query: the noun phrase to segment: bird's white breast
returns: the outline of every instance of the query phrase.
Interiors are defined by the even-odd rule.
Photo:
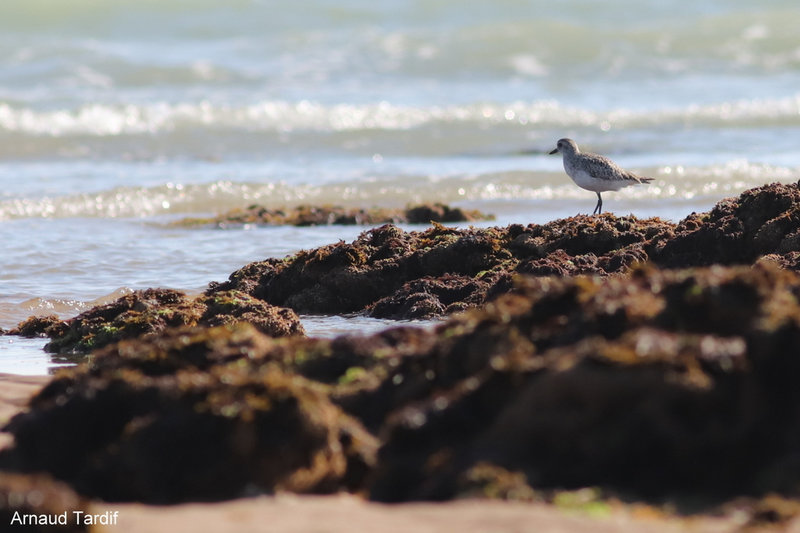
[[[630,185],[637,183],[629,180],[594,178],[588,172],[567,164],[565,160],[565,171],[579,187],[594,192],[615,191]]]

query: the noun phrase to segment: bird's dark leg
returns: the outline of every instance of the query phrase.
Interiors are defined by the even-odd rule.
[[[592,214],[600,214],[602,211],[602,200],[600,192],[597,192],[598,200],[598,202]]]

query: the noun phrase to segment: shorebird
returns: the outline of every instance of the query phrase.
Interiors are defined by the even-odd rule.
[[[614,191],[632,185],[649,183],[653,178],[639,176],[621,168],[616,163],[605,157],[596,154],[580,152],[577,144],[572,139],[562,138],[557,143],[557,147],[548,153],[552,154],[561,153],[563,157],[563,164],[566,173],[579,187],[597,193],[598,201],[592,214],[601,213],[602,209],[602,203],[601,192]]]

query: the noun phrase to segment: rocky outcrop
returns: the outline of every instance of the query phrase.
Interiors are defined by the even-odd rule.
[[[182,292],[168,289],[147,289],[126,295],[111,303],[95,307],[65,322],[55,316],[31,317],[17,326],[9,334],[32,337],[42,335],[52,339],[45,347],[47,351],[58,353],[85,353],[120,340],[161,333],[168,328],[199,325],[210,326],[248,322],[266,334],[272,336],[303,335],[303,328],[296,314],[288,309],[275,307],[241,292],[233,291],[222,291],[209,296],[191,297]]]
[[[710,213],[690,215],[677,224],[654,218],[617,217],[608,213],[597,216],[578,216],[538,225],[459,229],[435,224],[428,230],[407,232],[390,224],[366,231],[351,243],[339,242],[282,259],[272,259],[251,263],[231,274],[227,282],[211,283],[204,297],[192,299],[176,291],[156,289],[134,293],[106,306],[99,306],[65,322],[55,317],[33,317],[12,330],[11,334],[51,336],[50,351],[83,353],[112,341],[184,325],[216,325],[248,320],[269,335],[288,335],[303,332],[294,312],[309,314],[340,314],[361,312],[377,318],[404,319],[429,319],[480,306],[512,290],[514,276],[623,275],[636,265],[646,263],[672,268],[769,262],[790,270],[800,269],[800,193],[796,185],[771,184],[745,192],[737,198],[721,201]]]
[[[597,216],[577,216],[540,225],[512,225],[502,228],[468,229],[448,228],[437,224],[423,232],[406,232],[390,224],[370,230],[351,243],[342,242],[303,252],[289,258],[252,263],[233,273],[225,283],[212,283],[208,293],[232,289],[241,290],[273,304],[290,307],[300,313],[334,314],[364,312],[380,318],[429,318],[480,305],[511,289],[510,279],[516,274],[569,276],[581,274],[612,275],[628,272],[633,265],[647,262],[671,268],[725,264],[751,264],[763,257],[787,268],[797,268],[800,256],[800,193],[796,185],[773,184],[747,191],[737,198],[721,201],[709,214],[693,214],[676,224],[655,218],[618,217],[609,213]]]
[[[419,224],[480,221],[493,219],[493,215],[487,215],[476,210],[468,210],[436,203],[418,205],[403,209],[389,208],[378,208],[366,209],[327,205],[319,206],[302,205],[292,208],[271,209],[255,204],[243,209],[236,209],[212,218],[187,218],[179,221],[174,224],[185,227],[208,226],[223,228],[239,227],[245,225],[282,225],[305,226],[328,225],[375,225],[388,223],[399,224]]]
[[[248,356],[262,354],[272,341],[247,323],[233,326],[173,329],[162,335],[138,341],[126,341],[95,353],[94,364],[66,372],[52,381],[32,400],[29,412],[12,420],[7,429],[14,434],[15,445],[0,461],[22,471],[46,471],[67,482],[83,494],[111,501],[143,501],[157,503],[234,498],[255,491],[329,492],[358,486],[374,459],[376,441],[354,420],[346,415],[307,379],[283,371],[276,364],[246,365]]]
[[[798,472],[792,467],[799,437],[800,396],[794,385],[800,371],[800,276],[767,266],[669,272],[644,267],[620,277],[525,278],[516,294],[503,297],[481,309],[456,318],[439,327],[437,347],[425,357],[407,361],[396,370],[403,384],[416,390],[413,401],[391,408],[381,432],[384,439],[371,487],[372,496],[380,500],[448,499],[457,496],[480,464],[523,475],[529,485],[539,488],[599,486],[641,498],[664,498],[673,493],[704,500],[775,491],[795,492]],[[401,387],[384,385],[396,395]]]
[[[714,264],[750,264],[760,257],[771,254],[793,257],[795,264],[800,245],[800,185],[771,184],[746,191],[736,198],[729,198],[720,202],[708,213],[690,215],[677,225],[674,238],[664,242],[657,255],[658,264],[669,267],[704,266]]]
[[[560,273],[619,273],[637,261],[644,261],[660,240],[672,235],[673,225],[658,219],[637,220],[633,217],[616,218],[613,214],[598,217],[580,216],[543,225],[512,225],[505,228],[467,229],[450,228],[439,225],[423,232],[410,232],[388,225],[367,231],[352,243],[339,243],[300,253],[284,260],[269,260],[253,263],[232,274],[227,282],[210,284],[208,295],[223,290],[240,290],[271,303],[289,307],[300,313],[340,314],[368,310],[373,317],[417,318],[434,316],[483,304],[488,296],[508,290],[510,275],[517,273],[549,274]]]
[[[372,335],[323,339],[267,337],[248,324],[208,328],[183,328],[114,344],[93,353],[91,363],[60,373],[7,428],[16,444],[0,458],[0,464],[22,471],[46,471],[86,494],[112,500],[175,501],[229,498],[252,490],[314,492],[345,490],[367,493],[378,501],[438,500],[470,495],[531,499],[532,492],[593,486],[609,494],[650,501],[681,497],[698,504],[772,492],[798,498],[797,450],[800,445],[800,275],[764,261],[752,266],[665,270],[643,265],[614,276],[526,277],[517,279],[514,291],[427,330],[402,326]]]

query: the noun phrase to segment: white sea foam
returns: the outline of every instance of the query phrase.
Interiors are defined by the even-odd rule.
[[[327,105],[305,100],[297,102],[267,101],[245,106],[216,105],[204,100],[198,103],[127,105],[92,104],[77,108],[46,111],[15,107],[5,103],[0,104],[0,131],[38,136],[107,136],[151,134],[184,129],[230,130],[287,132],[307,130],[325,132],[341,132],[367,130],[406,130],[427,125],[445,124],[524,125],[541,128],[595,127],[599,129],[642,127],[657,124],[663,126],[678,124],[697,126],[800,125],[800,92],[790,97],[775,99],[748,99],[705,105],[698,104],[655,110],[616,109],[601,111],[565,106],[553,100],[504,104],[480,103],[467,105],[416,107],[380,102],[372,104],[343,104]]]
[[[0,201],[0,219],[97,217],[106,218],[130,218],[177,214],[214,213],[258,203],[271,208],[307,204],[331,204],[355,206],[398,206],[426,202],[456,203],[501,200],[568,200],[585,198],[587,193],[577,188],[560,172],[528,171],[518,170],[467,175],[432,176],[428,175],[406,175],[357,178],[323,184],[275,182],[241,182],[220,180],[209,183],[172,183],[151,187],[118,187],[100,192],[58,196],[24,197]],[[664,166],[640,171],[655,178],[649,186],[625,189],[614,194],[625,198],[689,200],[699,198],[718,198],[769,182],[792,182],[797,180],[800,169],[752,163],[745,160],[733,160],[723,164],[705,167]]]

